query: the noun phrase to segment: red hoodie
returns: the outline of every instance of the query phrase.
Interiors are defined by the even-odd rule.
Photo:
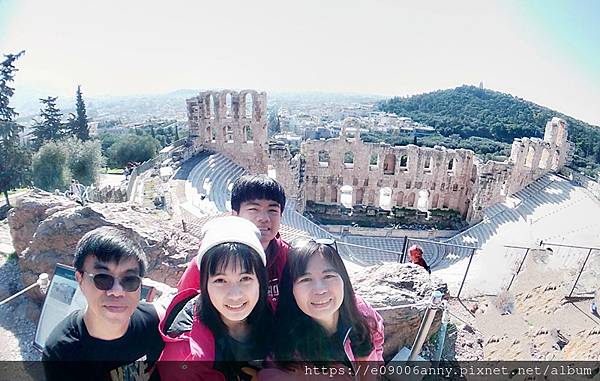
[[[272,240],[266,250],[268,279],[269,281],[268,290],[268,294],[271,299],[276,302],[279,294],[279,284],[284,266],[285,266],[289,249],[289,245],[278,235]],[[200,287],[200,274],[197,262],[197,256],[195,256],[189,263],[177,286],[179,292],[188,289],[198,290]]]

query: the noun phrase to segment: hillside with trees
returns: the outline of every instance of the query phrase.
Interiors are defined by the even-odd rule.
[[[449,146],[458,145],[452,148],[469,148],[478,153],[505,155],[510,152],[507,148],[514,138],[525,137],[537,137],[542,138],[547,121],[556,116],[565,119],[569,126],[569,137],[574,149],[573,161],[570,166],[589,175],[595,176],[600,167],[600,128],[531,102],[508,94],[472,86],[462,86],[454,89],[443,90],[407,97],[396,97],[380,103],[377,107],[382,111],[391,112],[403,116],[411,117],[413,120],[436,128],[440,135],[426,138],[424,144],[431,140],[444,144],[450,142]]]

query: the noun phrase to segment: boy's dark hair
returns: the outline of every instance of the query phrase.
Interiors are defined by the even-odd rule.
[[[232,188],[231,203],[232,209],[239,213],[241,204],[244,202],[263,199],[276,201],[280,206],[281,213],[283,213],[286,201],[285,191],[279,182],[265,175],[243,175],[236,180]]]
[[[73,265],[77,271],[83,271],[83,266],[86,258],[91,255],[96,256],[100,261],[108,263],[119,263],[122,259],[132,258],[136,259],[139,265],[139,275],[144,277],[147,266],[147,259],[145,254],[141,247],[123,231],[113,227],[107,226],[103,226],[88,232],[81,238],[76,247]]]

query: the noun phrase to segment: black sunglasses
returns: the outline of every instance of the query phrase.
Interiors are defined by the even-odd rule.
[[[129,292],[133,292],[139,289],[142,280],[140,276],[134,275],[129,275],[117,278],[109,274],[102,273],[96,274],[91,273],[84,271],[79,271],[83,274],[85,274],[91,277],[95,286],[98,290],[105,291],[111,290],[114,285],[115,279],[118,279],[119,283],[124,291]]]
[[[297,249],[299,249],[305,246],[310,243],[322,244],[329,247],[333,249],[338,253],[339,253],[337,244],[336,240],[329,238],[320,238],[316,239],[308,238],[298,238],[292,242],[291,246]]]

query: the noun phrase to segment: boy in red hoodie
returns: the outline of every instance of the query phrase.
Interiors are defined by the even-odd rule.
[[[279,231],[282,214],[284,210],[286,200],[284,188],[275,180],[265,175],[244,175],[237,179],[233,185],[231,199],[232,215],[241,217],[254,223],[261,233],[261,243],[266,254],[269,283],[268,288],[268,294],[276,303],[279,293],[279,284],[283,268],[286,262],[289,246],[280,236]],[[189,263],[178,284],[178,291],[189,289],[199,289],[199,268],[195,256]]]

